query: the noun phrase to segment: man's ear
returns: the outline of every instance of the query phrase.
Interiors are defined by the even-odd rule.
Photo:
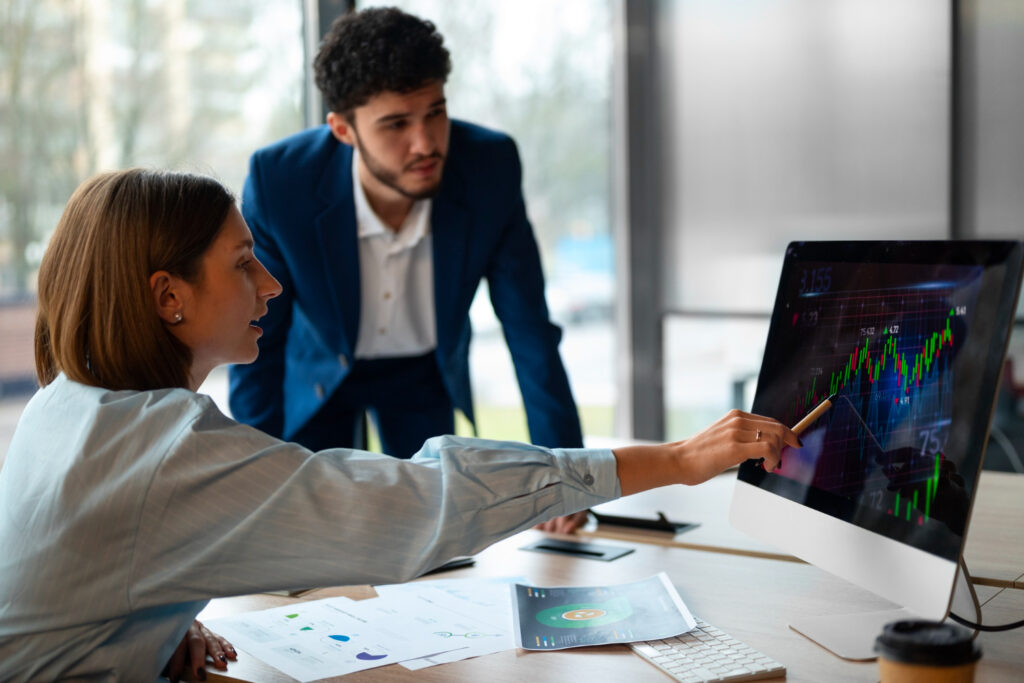
[[[155,307],[159,317],[167,324],[174,325],[181,323],[185,317],[183,292],[181,280],[171,275],[166,271],[162,270],[154,273],[150,276],[149,281]]]
[[[327,114],[326,121],[334,137],[343,143],[351,146],[355,146],[355,137],[354,126],[342,115],[332,111]]]

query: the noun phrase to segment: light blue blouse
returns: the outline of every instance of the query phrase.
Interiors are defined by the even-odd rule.
[[[614,454],[606,450],[552,450],[523,444],[446,436],[433,438],[410,462],[343,448],[314,453],[225,418],[208,397],[182,389],[116,392],[78,384],[62,376],[33,396],[20,420],[0,475],[0,680],[50,680],[66,676],[105,680],[154,680],[208,598],[274,589],[404,581],[457,555],[470,554],[543,520],[583,509],[619,496]]]

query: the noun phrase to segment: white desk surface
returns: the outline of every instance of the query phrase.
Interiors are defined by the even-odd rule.
[[[877,610],[892,607],[887,602],[809,565],[722,553],[702,552],[667,546],[601,540],[607,544],[628,545],[635,551],[609,563],[520,550],[523,546],[544,536],[531,530],[486,549],[478,556],[476,566],[440,575],[447,578],[522,575],[542,585],[589,585],[625,582],[666,571],[692,612],[787,665],[787,681],[877,681],[877,664],[855,663],[839,659],[788,628],[788,621],[800,615],[817,615]],[[483,681],[490,683],[580,680],[661,683],[669,679],[621,645],[550,652],[509,651],[412,672],[396,664],[347,676],[345,681]],[[1024,665],[1024,645],[1019,632],[982,634],[979,641],[984,651],[975,680],[979,683],[1019,681]],[[368,587],[318,590],[295,599],[263,595],[214,600],[199,617],[203,619],[340,594],[360,599],[374,595]],[[988,623],[1020,619],[1024,608],[1024,592],[983,586],[979,590]],[[240,661],[231,665],[226,676],[209,669],[209,680],[290,681],[243,652]]]

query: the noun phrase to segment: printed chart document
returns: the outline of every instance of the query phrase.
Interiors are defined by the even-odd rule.
[[[540,587],[517,584],[511,586],[516,644],[526,650],[549,650],[666,638],[678,635],[695,628],[696,622],[664,572],[634,583],[602,587]]]
[[[354,601],[344,598],[329,598],[306,602],[209,621],[207,626],[229,640],[232,644],[292,677],[304,682],[345,674],[433,654],[452,646],[437,647],[434,641],[425,641],[417,636],[419,630],[411,627],[400,618],[383,618],[362,604],[372,600]]]
[[[514,648],[511,605],[508,598],[510,584],[524,579],[516,577],[478,580],[452,579],[377,586],[378,597],[356,601],[341,597],[306,602],[209,621],[207,625],[245,651],[286,674],[304,682],[396,663],[413,670]]]
[[[516,648],[512,625],[512,610],[508,597],[510,584],[523,581],[522,577],[489,579],[444,579],[435,581],[375,586],[380,599],[399,597],[406,605],[419,604],[425,607],[420,622],[426,630],[424,638],[432,637],[438,639],[437,645],[449,651],[425,657],[400,662],[403,667],[413,670]]]

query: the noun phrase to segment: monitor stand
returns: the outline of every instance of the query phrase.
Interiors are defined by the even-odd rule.
[[[790,623],[790,628],[841,658],[856,661],[867,661],[876,659],[874,648],[875,639],[881,632],[885,624],[899,620],[920,618],[906,609],[897,609],[855,614],[803,617]],[[981,619],[979,604],[965,564],[961,557],[954,587],[951,611],[961,615],[974,615],[974,621],[980,623]]]

